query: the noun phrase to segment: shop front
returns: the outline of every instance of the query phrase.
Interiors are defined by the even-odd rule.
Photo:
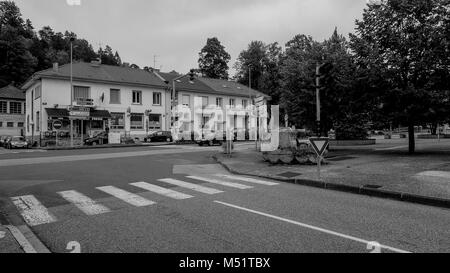
[[[79,146],[83,144],[83,140],[96,135],[102,132],[109,131],[109,122],[111,118],[111,114],[105,110],[96,110],[92,108],[84,107],[72,107],[68,109],[48,108],[46,110],[48,118],[47,123],[47,130],[44,134],[43,146],[50,146],[54,145],[63,146],[70,146],[71,137],[70,136],[72,122],[72,128],[74,143],[74,145]],[[54,128],[54,124],[57,119],[63,124],[59,129]]]

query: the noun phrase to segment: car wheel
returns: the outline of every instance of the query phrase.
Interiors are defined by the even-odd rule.
[[[208,144],[208,146],[213,146],[213,141],[209,141]]]
[[[149,143],[153,141],[152,140],[150,137],[148,140]]]
[[[167,142],[172,142],[171,138],[167,138],[166,141]]]
[[[93,142],[92,145],[93,146],[97,146],[97,142]]]

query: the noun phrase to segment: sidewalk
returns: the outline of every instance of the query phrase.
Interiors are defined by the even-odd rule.
[[[317,165],[302,166],[298,165],[272,165],[263,161],[262,154],[257,152],[252,148],[235,151],[231,158],[221,153],[216,155],[215,159],[230,171],[237,174],[254,176],[317,187],[369,195],[444,207],[450,207],[450,153],[419,153],[413,156],[407,154],[389,150],[375,152],[366,150],[348,149],[337,149],[329,153],[326,165],[322,166],[321,181],[318,180]]]
[[[24,253],[23,249],[22,248],[16,240],[12,234],[9,229],[8,229],[0,223],[0,254],[9,253]]]

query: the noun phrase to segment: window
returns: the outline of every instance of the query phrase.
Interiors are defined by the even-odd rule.
[[[229,102],[230,107],[235,107],[235,99],[230,99]]]
[[[125,128],[125,113],[111,113],[112,118],[111,119],[111,129],[120,130],[126,129]]]
[[[24,123],[23,122],[19,122],[18,125],[19,128],[23,128],[24,127]]]
[[[248,101],[246,100],[242,100],[242,105],[245,110],[248,106]]]
[[[223,98],[216,98],[216,105],[217,107],[221,107],[222,109],[223,105]]]
[[[160,130],[162,129],[161,124],[161,115],[154,114],[150,114],[149,117],[149,129],[152,130]]]
[[[144,129],[144,115],[142,114],[132,114],[131,117],[131,129],[142,130]]]
[[[39,86],[35,88],[34,97],[34,99],[37,99],[41,97],[42,95],[42,90],[41,86]]]
[[[118,104],[122,103],[120,101],[120,90],[118,89],[110,89],[110,104]]]
[[[90,87],[78,86],[74,86],[74,100],[76,101],[80,99],[90,99]]]
[[[3,122],[0,122],[0,128],[3,127]]]
[[[189,107],[190,105],[190,96],[188,95],[183,95],[182,98],[182,105],[185,106]]]
[[[10,102],[10,114],[22,114],[22,103],[18,102]]]
[[[161,93],[153,93],[153,105],[158,105],[158,106],[162,105],[161,98],[162,97]]]
[[[200,97],[202,98],[202,107],[205,108],[208,106],[209,102],[209,98],[205,96]]]
[[[13,128],[14,127],[14,123],[12,122],[7,122],[7,127],[9,128]]]
[[[7,102],[5,101],[0,101],[0,113],[2,113],[6,114],[7,112]]]
[[[39,132],[40,130],[40,112],[38,112],[40,111],[36,112],[36,131]]]
[[[132,96],[132,103],[135,104],[142,104],[142,91],[133,91]]]

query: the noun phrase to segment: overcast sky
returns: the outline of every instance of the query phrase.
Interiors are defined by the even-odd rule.
[[[96,50],[100,43],[104,46],[108,44],[121,55],[122,60],[143,66],[153,66],[153,56],[158,54],[156,67],[166,71],[176,70],[180,72],[186,72],[191,68],[198,67],[198,53],[205,44],[208,37],[218,37],[232,57],[229,67],[233,66],[239,53],[253,40],[259,40],[269,43],[276,41],[283,45],[297,34],[307,34],[318,40],[322,40],[330,36],[335,27],[345,35],[354,31],[354,20],[361,18],[367,0],[157,0],[14,0],[20,8],[24,17],[31,19],[36,30],[48,25],[57,31],[71,30],[92,43]],[[68,5],[68,2],[82,1],[80,6]]]

